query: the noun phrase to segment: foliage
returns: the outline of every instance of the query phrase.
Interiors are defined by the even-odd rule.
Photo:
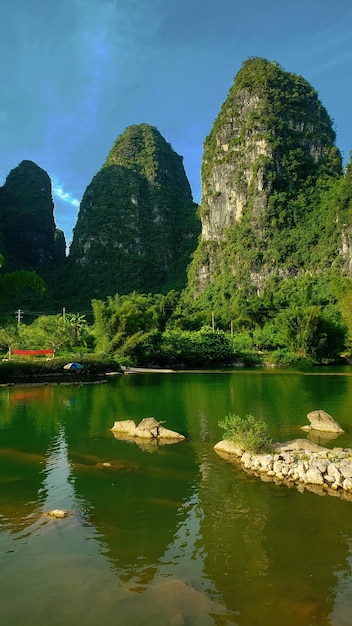
[[[154,127],[144,124],[131,126],[116,140],[105,163],[85,191],[68,260],[54,268],[39,268],[48,285],[45,300],[47,310],[61,310],[63,304],[75,303],[75,311],[92,302],[94,325],[90,330],[84,315],[58,316],[43,316],[30,326],[4,326],[0,335],[2,346],[39,347],[53,345],[56,349],[69,350],[95,346],[96,353],[110,355],[124,363],[199,367],[234,363],[288,365],[302,358],[314,363],[338,362],[341,354],[352,355],[352,282],[351,277],[352,159],[343,173],[332,122],[313,87],[302,77],[285,71],[278,63],[255,57],[244,62],[205,142],[202,169],[202,202],[198,217],[181,158]],[[27,254],[13,222],[20,219],[21,232],[50,232],[59,247],[65,245],[53,222],[50,180],[44,171],[27,161],[11,172],[0,192],[0,250],[6,254]],[[28,293],[33,291],[32,306],[44,289],[43,280],[33,272],[17,272],[0,274],[0,302],[2,309],[24,308]],[[200,231],[200,215],[206,235],[195,245]],[[56,260],[60,258],[49,245]]]
[[[233,414],[228,414],[219,424],[220,428],[224,429],[224,438],[230,441],[243,450],[255,453],[265,452],[270,449],[271,439],[268,433],[268,428],[265,422],[258,420],[250,414],[243,417]]]
[[[78,347],[83,348],[88,334],[88,327],[84,317],[77,314],[69,314],[64,318],[60,315],[49,315],[39,316],[32,324],[28,325],[22,324],[16,328],[15,341],[17,347],[23,349],[43,349],[51,347],[56,351],[59,349],[71,350]]]
[[[17,324],[6,323],[6,324],[0,327],[0,351],[6,351],[10,359],[13,349],[17,346],[19,339],[19,330]]]
[[[341,322],[325,316],[322,313],[321,308],[313,305],[305,307],[293,307],[278,314],[277,319],[286,347],[300,357],[318,362],[326,360],[336,360],[343,350],[345,344],[346,332],[346,328]]]
[[[279,367],[287,367],[293,365],[299,361],[299,357],[293,352],[286,348],[280,348],[272,351],[267,357],[267,363]]]
[[[114,297],[110,297],[104,302],[97,300],[92,301],[94,317],[94,332],[96,339],[96,351],[102,353],[118,353],[132,356],[136,349],[138,353],[141,345],[148,337],[151,332],[164,330],[177,304],[178,293],[174,290],[165,295],[159,294],[138,294],[134,292],[128,295],[121,296],[116,293]]]
[[[15,295],[22,297],[29,292],[34,292],[38,295],[42,295],[45,290],[45,285],[43,280],[39,275],[34,272],[29,272],[24,270],[20,270],[11,273],[7,273],[0,275],[0,304],[3,308]]]
[[[45,266],[53,266],[65,259],[65,242],[63,233],[55,228],[50,178],[46,172],[30,160],[24,160],[8,174],[5,184],[1,189],[0,202],[0,235],[1,251],[5,257],[4,271],[9,272],[20,269],[41,271]]]
[[[235,361],[230,339],[223,331],[213,330],[209,327],[205,327],[198,331],[192,331],[170,330],[165,332],[162,337],[160,353],[161,360],[170,365],[176,366],[193,367],[207,367],[214,364],[229,364]]]

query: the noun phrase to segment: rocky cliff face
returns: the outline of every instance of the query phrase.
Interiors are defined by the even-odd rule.
[[[163,292],[184,287],[186,280],[186,270],[191,254],[195,248],[200,226],[188,181],[183,166],[182,159],[163,138],[157,129],[145,124],[129,127],[116,141],[110,152],[106,161],[85,192],[81,205],[70,251],[69,260],[73,271],[90,297],[102,298],[108,295],[129,293],[134,290],[141,292]]]
[[[285,71],[275,62],[254,58],[245,62],[238,74],[209,135],[205,140],[202,170],[202,197],[200,211],[202,226],[202,236],[190,270],[190,288],[195,296],[227,274],[231,281],[242,285],[245,278],[258,291],[274,268],[288,273],[295,271],[290,246],[285,250],[283,233],[303,223],[303,202],[297,200],[309,189],[313,189],[320,176],[338,176],[342,174],[341,157],[334,143],[335,135],[329,115],[318,99],[317,93],[305,79]],[[297,252],[300,243],[296,240],[295,247]]]
[[[240,90],[233,94],[233,97],[227,100],[211,133],[205,141],[202,174],[202,201],[201,205],[202,225],[202,235],[205,240],[222,240],[224,230],[238,221],[251,200],[253,200],[253,214],[260,215],[266,207],[270,186],[265,179],[265,164],[273,158],[273,150],[265,136],[265,129],[253,126],[253,119],[260,111],[262,104],[258,95],[251,95],[248,91]]]
[[[0,211],[1,253],[5,256],[4,271],[17,269],[36,270],[62,262],[65,258],[65,238],[63,232],[57,229],[54,221],[51,182],[47,173],[33,162],[25,160],[10,172],[0,194]]]

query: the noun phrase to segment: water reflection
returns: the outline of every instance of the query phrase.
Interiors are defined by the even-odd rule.
[[[352,622],[352,544],[350,540],[346,567],[344,568],[340,566],[335,572],[335,574],[337,581],[336,587],[331,591],[334,601],[334,607],[330,615],[332,626],[349,626]]]
[[[44,388],[42,397],[38,390],[0,390],[0,485],[0,544],[3,555],[0,576],[0,618],[6,626],[65,623],[73,626],[82,621],[91,626],[103,621],[107,626],[197,624],[202,626],[231,624],[267,626],[284,622],[286,626],[346,626],[351,612],[351,503],[261,482],[216,455],[212,447],[222,434],[217,422],[228,412],[261,414],[275,434],[293,436],[309,409],[321,407],[340,420],[349,438],[349,403],[352,381],[337,382],[330,376],[324,396],[315,376],[227,374],[124,377],[109,385]],[[116,419],[140,419],[153,415],[188,438],[174,446],[157,446],[151,454],[134,443],[115,439],[110,430]],[[63,520],[49,520],[41,512],[55,508],[69,509],[72,516]]]

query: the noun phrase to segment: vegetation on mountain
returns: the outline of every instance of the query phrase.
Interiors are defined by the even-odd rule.
[[[209,319],[209,310],[213,311],[218,327],[251,334],[254,343],[272,350],[285,350],[300,357],[316,360],[334,360],[343,349],[351,325],[346,304],[351,287],[348,257],[343,250],[347,246],[352,205],[350,165],[344,175],[331,121],[313,88],[303,78],[284,71],[278,64],[255,58],[244,63],[204,145],[202,176],[203,195],[200,210],[202,221],[202,235],[189,269],[187,287],[183,294],[181,308],[184,318],[198,320],[199,327]],[[225,212],[222,196],[226,192],[229,198]]]
[[[137,291],[141,293],[165,293],[171,289],[182,289],[186,283],[186,272],[190,257],[196,246],[200,226],[188,181],[183,166],[182,159],[163,138],[157,129],[146,124],[128,127],[114,144],[102,168],[93,179],[83,197],[69,255],[70,274],[74,276],[75,290],[79,286],[81,300],[88,302],[92,299]]]
[[[146,124],[128,127],[115,143],[104,164],[84,193],[68,260],[51,263],[61,258],[64,241],[53,223],[50,181],[40,168],[26,161],[10,174],[0,193],[0,252],[9,252],[11,262],[27,270],[34,259],[47,284],[46,307],[69,305],[71,310],[87,310],[91,303],[93,324],[89,327],[79,314],[64,326],[61,315],[40,319],[26,328],[5,328],[12,345],[31,345],[55,341],[57,351],[85,349],[121,364],[184,367],[243,364],[289,365],[295,362],[326,363],[337,362],[342,355],[352,357],[352,160],[343,171],[332,122],[313,87],[302,77],[285,71],[278,63],[252,57],[243,64],[204,144],[202,171],[202,199],[198,217],[181,159],[155,128]],[[2,274],[0,278],[3,296],[17,280],[22,298],[26,281],[40,289],[37,275],[29,276]],[[17,213],[33,241],[30,256],[20,256],[23,244],[10,231]],[[42,240],[38,234],[40,221],[46,224],[45,229],[61,252],[43,256],[49,262],[41,263]]]
[[[5,258],[4,271],[25,270],[36,271],[62,262],[65,258],[65,238],[63,232],[56,228],[53,213],[53,204],[50,179],[47,173],[32,161],[25,160],[10,172],[1,190],[0,197],[0,236],[1,252]]]
[[[41,277],[34,272],[30,272],[23,270],[7,273],[0,273],[0,320],[6,307],[7,307],[13,303],[15,297],[19,294],[24,298],[28,293],[32,294],[41,295],[45,292],[45,284]],[[4,261],[3,255],[0,255],[0,269],[3,267]]]

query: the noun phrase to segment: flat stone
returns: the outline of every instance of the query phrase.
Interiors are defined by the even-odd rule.
[[[222,440],[215,445],[214,448],[217,451],[224,452],[229,454],[233,454],[236,457],[242,457],[244,450],[235,445],[234,443],[228,440]]]

